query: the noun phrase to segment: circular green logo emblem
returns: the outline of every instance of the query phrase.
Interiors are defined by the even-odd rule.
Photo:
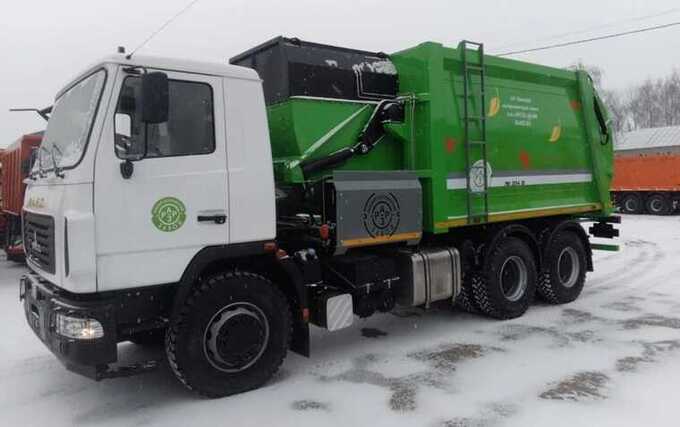
[[[182,227],[186,219],[186,209],[183,203],[179,199],[172,197],[166,197],[157,201],[152,208],[152,222],[160,231],[167,232],[172,232],[177,230]]]

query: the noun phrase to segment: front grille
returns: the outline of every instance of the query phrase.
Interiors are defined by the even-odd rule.
[[[55,240],[54,219],[49,216],[26,212],[24,213],[23,224],[24,246],[27,258],[33,263],[41,269],[51,274],[55,274]]]

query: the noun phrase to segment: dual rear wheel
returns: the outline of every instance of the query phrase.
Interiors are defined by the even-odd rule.
[[[674,211],[675,199],[663,193],[657,193],[649,195],[641,193],[632,192],[617,196],[617,204],[623,213],[632,214],[641,214],[646,213],[654,215],[669,215]]]
[[[537,290],[541,297],[546,301],[553,304],[563,304],[571,302],[577,299],[584,286],[587,267],[587,257],[585,248],[580,238],[574,232],[560,232],[553,239],[545,253],[545,267],[539,278]]]
[[[477,311],[497,319],[510,319],[519,317],[525,313],[532,303],[536,294],[546,301],[553,304],[564,304],[575,300],[582,291],[587,267],[587,254],[581,239],[574,232],[564,231],[555,235],[544,252],[542,269],[538,271],[536,256],[527,243],[516,237],[505,237],[489,252],[482,270],[466,274],[462,293],[458,299],[459,305],[469,311]]]

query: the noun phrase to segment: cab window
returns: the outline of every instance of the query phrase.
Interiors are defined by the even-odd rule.
[[[204,83],[175,80],[169,80],[169,102],[168,121],[160,124],[146,124],[142,122],[141,93],[141,78],[137,76],[129,76],[124,80],[117,105],[114,127],[115,131],[115,148],[118,158],[124,152],[149,158],[208,154],[213,152],[215,148],[213,101],[212,87]]]

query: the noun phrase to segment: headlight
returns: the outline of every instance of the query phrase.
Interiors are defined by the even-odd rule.
[[[56,319],[56,330],[58,334],[68,338],[83,340],[90,340],[104,337],[104,331],[100,322],[94,319],[82,318],[68,316],[57,312]]]

